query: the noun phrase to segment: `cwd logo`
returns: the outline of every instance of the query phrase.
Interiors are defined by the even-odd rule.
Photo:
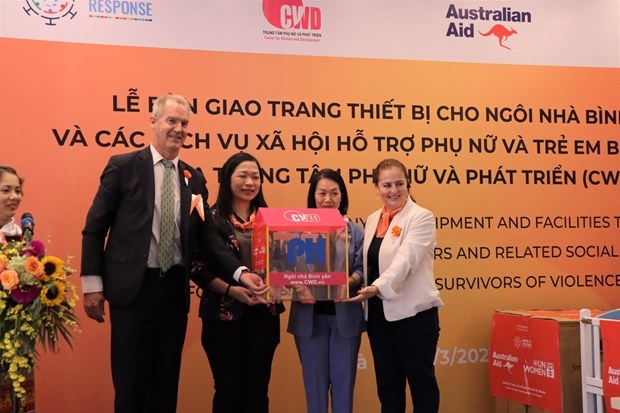
[[[78,11],[73,11],[75,3],[75,0],[42,0],[38,1],[32,0],[26,0],[27,6],[23,7],[23,10],[30,16],[36,15],[46,20],[46,25],[54,26],[61,18],[69,17],[69,19],[73,19],[76,15]]]
[[[308,214],[293,210],[289,210],[284,212],[283,216],[286,220],[294,222],[301,222],[312,223],[321,222],[320,216],[317,214]]]
[[[317,7],[304,6],[302,0],[263,0],[262,5],[263,13],[267,21],[273,26],[280,29],[293,29],[316,30],[320,30],[322,22],[321,19],[321,9]]]

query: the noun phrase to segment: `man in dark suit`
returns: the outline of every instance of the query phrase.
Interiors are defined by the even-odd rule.
[[[212,229],[211,214],[208,213],[206,181],[201,173],[179,159],[179,152],[186,138],[190,111],[189,103],[181,96],[169,94],[156,99],[150,120],[153,136],[152,144],[145,149],[111,157],[101,176],[100,185],[88,214],[83,232],[81,271],[86,315],[99,322],[104,322],[104,301],[108,300],[110,313],[112,377],[115,391],[115,413],[174,413],[176,409],[179,375],[189,307],[189,277],[204,289],[210,280],[203,272],[189,273],[194,256],[216,266],[223,276],[240,282],[258,294],[263,294],[266,288],[258,275],[249,273],[229,251]],[[165,237],[160,227],[170,228],[169,248],[163,248]],[[171,251],[166,259],[158,255],[158,250]],[[166,180],[166,168],[172,169],[173,178]],[[170,210],[162,206],[172,201]],[[170,216],[165,224],[162,216]]]

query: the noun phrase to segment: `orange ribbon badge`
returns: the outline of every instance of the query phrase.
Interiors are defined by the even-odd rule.
[[[201,194],[195,195],[197,194],[192,194],[192,199],[190,207],[190,216],[194,209],[196,209],[199,215],[203,221],[205,220],[204,209],[204,204],[203,199]]]
[[[191,177],[191,173],[187,170],[183,170],[184,180],[187,187],[189,184],[189,180]]]

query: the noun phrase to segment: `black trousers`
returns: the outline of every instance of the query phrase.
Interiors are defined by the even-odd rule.
[[[269,409],[268,387],[270,382],[272,362],[276,348],[280,341],[280,325],[279,316],[271,315],[267,307],[261,304],[247,308],[240,320],[224,321],[203,319],[202,344],[208,358],[214,379],[215,391],[211,413],[268,413]]]
[[[174,267],[162,278],[156,271],[147,271],[144,283],[138,296],[134,302],[126,306],[110,306],[112,375],[115,392],[114,413],[176,413],[176,407],[182,350],[185,338],[187,323],[187,315],[185,301],[185,276],[183,267]]]
[[[381,413],[405,413],[406,407],[406,383],[408,382],[412,398],[413,408],[414,413],[437,413],[439,409],[439,390],[435,374],[434,359],[440,330],[437,307],[419,313],[414,316],[388,323],[383,314],[382,304],[379,303],[369,315],[367,326],[367,331],[375,366],[375,371],[378,393],[381,404]]]

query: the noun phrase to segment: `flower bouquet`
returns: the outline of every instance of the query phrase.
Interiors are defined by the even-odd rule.
[[[2,288],[0,290],[0,372],[11,382],[16,398],[22,400],[27,393],[22,385],[26,379],[26,375],[33,370],[37,358],[36,344],[40,343],[44,349],[57,353],[61,337],[71,348],[72,334],[79,329],[79,322],[73,311],[78,299],[75,287],[66,279],[74,270],[69,267],[59,258],[45,254],[45,247],[42,242],[34,240],[28,243],[24,241],[14,241],[0,244],[0,279]]]

